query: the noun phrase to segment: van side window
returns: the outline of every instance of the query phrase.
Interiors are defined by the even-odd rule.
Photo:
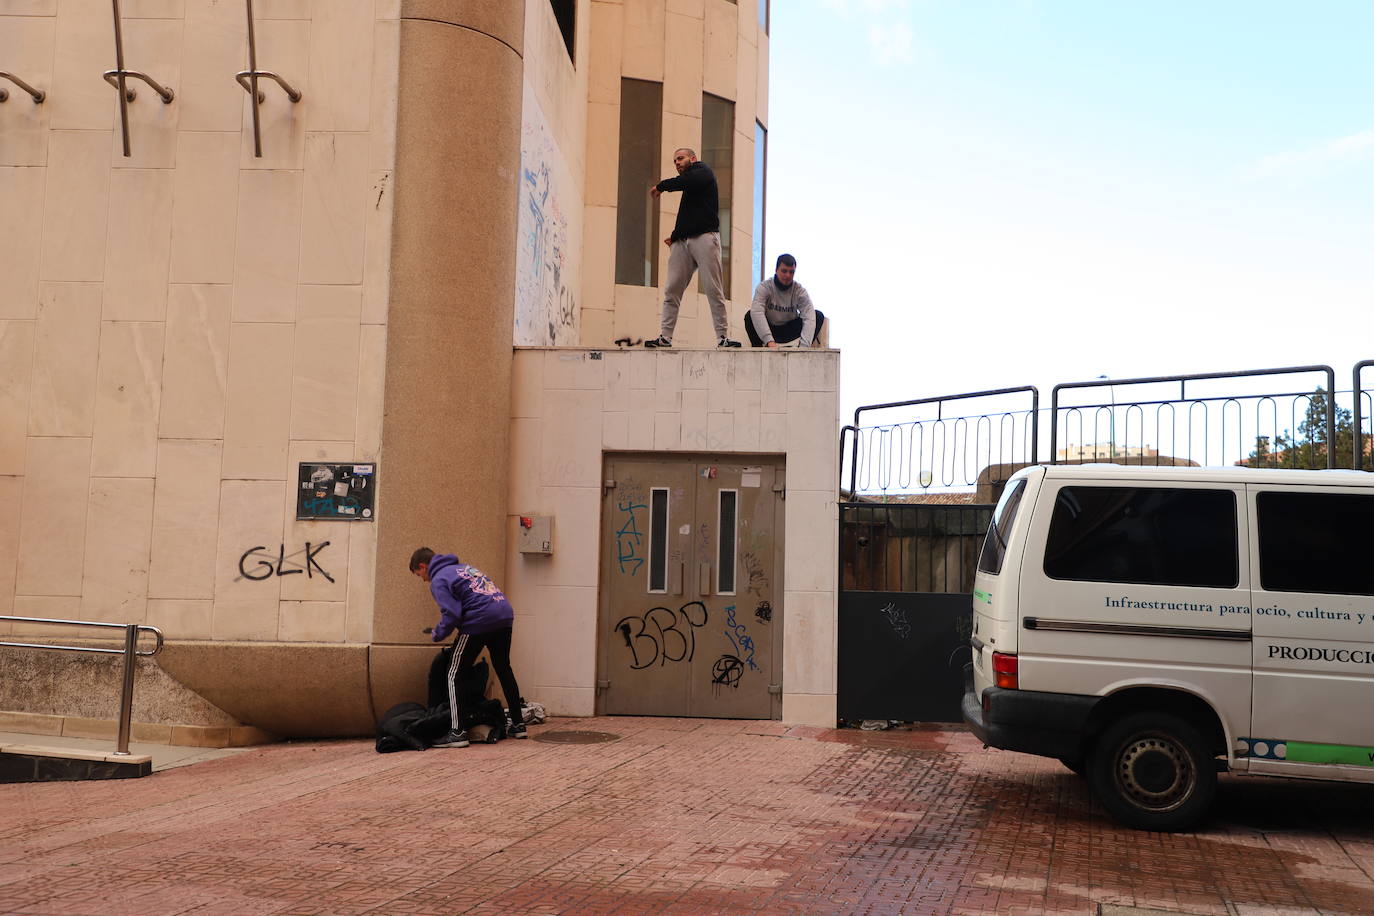
[[[1374,565],[1371,561],[1374,539],[1371,521],[1374,517],[1374,496],[1325,493],[1261,492],[1256,498],[1261,585],[1265,590],[1276,591],[1360,595],[1374,595]]]
[[[1055,501],[1045,553],[1044,572],[1054,579],[1140,584],[1229,588],[1238,584],[1238,559],[1236,505],[1232,490],[1154,488],[1070,487],[1061,489]]]
[[[978,570],[992,574],[1000,574],[1007,547],[1007,540],[1013,527],[1026,485],[1025,479],[1021,479],[1005,491],[996,508],[986,535],[978,563]]]

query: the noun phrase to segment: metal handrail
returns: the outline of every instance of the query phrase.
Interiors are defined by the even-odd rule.
[[[0,79],[6,79],[18,86],[29,94],[35,104],[42,104],[46,97],[46,91],[35,88],[13,73],[0,71]],[[0,87],[0,102],[6,101],[9,96],[8,90]]]
[[[1353,415],[1352,468],[1356,470],[1364,470],[1364,446],[1362,429],[1363,419],[1363,403],[1364,391],[1361,377],[1363,369],[1374,364],[1374,360],[1362,360],[1354,364],[1352,372],[1353,384]]]
[[[846,425],[841,428],[840,435],[838,463],[840,494],[843,501],[851,501],[855,499],[855,477],[852,469],[857,465],[858,455],[860,428],[853,425]],[[853,433],[850,488],[847,492],[843,488],[843,473],[845,453],[845,438]]]
[[[0,621],[118,629],[125,631],[125,644],[123,650],[77,646],[0,641],[0,647],[9,647],[122,655],[124,660],[116,756],[128,756],[135,666],[135,657],[154,657],[163,650],[164,640],[161,630],[154,626],[0,615]],[[138,646],[140,632],[147,632],[154,635],[156,643],[151,651],[139,651]]]
[[[235,78],[245,91],[249,93],[252,112],[255,158],[262,158],[262,153],[259,106],[265,99],[265,94],[258,90],[259,78],[267,78],[276,82],[283,90],[292,104],[301,101],[302,94],[277,73],[259,69],[257,65],[254,15],[252,0],[246,0],[249,60],[249,69],[235,73]]]
[[[118,90],[123,156],[127,158],[131,156],[128,110],[128,104],[137,97],[134,88],[128,85],[128,77],[142,80],[154,90],[164,104],[170,104],[174,98],[174,93],[171,88],[163,86],[150,76],[143,72],[126,69],[122,40],[122,17],[118,0],[112,0],[112,4],[116,58],[116,69],[103,72],[103,78]]]
[[[1058,384],[1052,389],[1049,419],[1050,425],[1050,452],[1048,459],[1050,464],[1057,464],[1058,420],[1060,411],[1101,407],[1106,405],[1083,405],[1076,407],[1060,407],[1060,391],[1093,388],[1118,388],[1142,384],[1179,383],[1179,397],[1172,403],[1196,403],[1203,400],[1230,400],[1225,397],[1199,398],[1189,399],[1186,393],[1187,382],[1198,381],[1307,373],[1323,373],[1326,378],[1326,415],[1324,419],[1327,439],[1327,463],[1329,468],[1335,468],[1335,377],[1333,368],[1323,365],[1309,365],[1266,369],[1119,379],[1096,379],[1088,381]],[[1274,397],[1260,394],[1247,397]],[[1304,392],[1309,396],[1317,392]]]
[[[858,460],[861,436],[864,430],[878,427],[861,427],[861,417],[864,412],[934,404],[936,408],[936,416],[932,422],[938,424],[945,422],[945,404],[950,403],[1013,394],[1027,393],[1031,395],[1030,420],[1028,431],[1030,440],[1028,454],[1031,461],[1035,460],[1038,453],[1038,430],[1039,390],[1034,386],[1017,386],[1012,387],[860,406],[855,409],[853,423],[841,429],[840,446],[840,482],[843,486],[844,443],[845,437],[850,431],[854,434],[853,455],[851,462],[849,493],[851,497],[858,492]],[[948,418],[956,424],[967,426],[966,417]]]

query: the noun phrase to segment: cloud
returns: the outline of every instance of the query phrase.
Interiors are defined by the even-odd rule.
[[[913,0],[820,0],[822,6],[847,17],[856,14],[862,15],[883,14],[894,12],[904,12],[910,9]]]
[[[875,25],[870,27],[868,37],[876,62],[881,66],[891,66],[911,62],[913,58],[914,34],[910,25],[905,22],[899,22],[889,25]]]
[[[881,66],[890,67],[912,62],[914,58],[915,34],[909,19],[915,0],[818,0],[821,6],[847,20],[856,20],[862,29],[865,25],[868,43],[874,62]]]
[[[1331,167],[1352,163],[1374,158],[1374,129],[1366,129],[1347,136],[1325,141],[1308,147],[1283,152],[1263,157],[1245,170],[1245,176],[1252,179],[1259,179],[1275,177],[1302,177],[1320,173]]]

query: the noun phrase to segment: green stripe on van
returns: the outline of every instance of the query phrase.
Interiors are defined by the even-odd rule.
[[[991,594],[984,591],[974,589],[973,594],[974,598],[985,603],[991,604],[992,598]]]
[[[1286,745],[1286,757],[1287,761],[1326,764],[1337,764],[1374,767],[1374,748],[1339,745],[1309,743],[1289,741]]]

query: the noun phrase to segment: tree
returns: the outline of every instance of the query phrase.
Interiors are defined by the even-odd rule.
[[[1325,390],[1319,387],[1310,397],[1296,436],[1287,429],[1273,438],[1272,445],[1268,436],[1257,436],[1254,451],[1241,464],[1252,467],[1269,467],[1303,469],[1327,468],[1328,443],[1327,414],[1329,397]],[[1336,406],[1335,411],[1335,467],[1350,468],[1352,463],[1354,434],[1351,411]]]

